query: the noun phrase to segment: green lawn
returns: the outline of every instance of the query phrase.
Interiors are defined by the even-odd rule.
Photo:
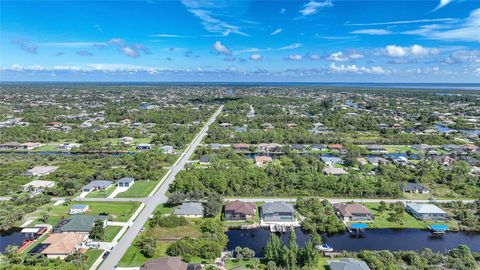
[[[120,231],[122,227],[120,226],[106,226],[105,229],[105,237],[104,241],[107,242],[111,242],[117,235]]]
[[[369,228],[404,228],[427,229],[428,225],[437,224],[444,224],[449,226],[450,230],[454,230],[458,229],[458,225],[455,221],[443,222],[436,222],[424,221],[418,220],[408,213],[404,212],[402,221],[398,222],[392,222],[388,220],[391,212],[391,210],[388,210],[381,213],[378,211],[379,203],[364,203],[365,206],[370,209],[370,211],[374,214],[375,218],[374,222],[369,224]]]
[[[119,193],[116,197],[117,198],[140,198],[147,197],[155,187],[158,183],[158,181],[143,181],[139,180],[134,182],[134,183],[127,191]]]
[[[86,197],[87,198],[106,198],[115,190],[117,186],[115,184],[113,185],[112,185],[105,190],[99,191],[101,190],[92,191],[94,192],[89,192]]]
[[[89,249],[83,254],[87,257],[85,261],[84,262],[85,269],[89,269],[101,254],[102,254],[103,250],[97,249]]]
[[[90,215],[108,214],[112,221],[125,222],[129,220],[132,215],[140,205],[140,202],[93,202],[90,201],[86,202],[72,202],[72,204],[85,204],[89,205],[90,210],[86,213]],[[43,206],[29,216],[37,216],[38,218],[31,224],[32,226],[37,224],[46,223],[41,220],[42,213],[48,213],[49,217],[47,223],[52,225],[56,225],[61,219],[69,216],[68,212],[71,206],[66,206],[62,204],[56,206],[50,205]]]

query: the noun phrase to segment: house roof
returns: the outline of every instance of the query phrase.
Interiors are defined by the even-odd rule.
[[[295,211],[292,205],[284,202],[274,202],[270,203],[265,203],[262,207],[262,213],[265,214],[270,214],[282,212],[283,213],[294,213]]]
[[[405,191],[410,191],[423,190],[427,190],[422,184],[418,183],[406,183],[406,184],[402,186],[402,190]]]
[[[92,229],[95,221],[99,220],[103,221],[107,219],[107,216],[103,215],[75,215],[68,218],[66,223],[62,225],[57,229],[61,232],[90,232]]]
[[[94,180],[92,181],[83,187],[83,189],[102,188],[106,188],[111,185],[112,185],[113,182],[108,180]]]
[[[252,202],[248,202],[238,201],[239,200],[231,202],[226,202],[225,205],[225,211],[231,210],[240,213],[247,215],[254,215],[256,212],[256,203]]]
[[[69,254],[75,251],[76,246],[82,243],[86,239],[87,235],[86,233],[54,233],[49,235],[49,236],[42,244],[50,244],[40,253],[45,254]]]
[[[329,261],[329,269],[332,270],[370,270],[370,269],[367,264],[363,261],[356,260],[351,258],[343,258],[345,259],[333,260]]]
[[[258,163],[264,163],[271,162],[273,160],[272,157],[268,156],[256,156],[255,158],[255,162]]]
[[[52,172],[59,168],[57,167],[59,166],[35,166],[35,167],[27,171],[28,173],[35,174],[43,174]]]
[[[174,210],[174,214],[177,215],[203,215],[203,207],[202,203],[196,202],[186,202],[188,203],[184,203]]]
[[[447,213],[435,205],[433,204],[422,204],[412,203],[408,203],[407,206],[408,207],[414,211],[421,214],[445,214]]]
[[[336,210],[340,212],[342,216],[347,217],[357,214],[371,214],[370,210],[366,207],[362,205],[358,204],[349,204],[339,203],[333,205]]]
[[[330,167],[332,166],[328,167],[323,170],[325,172],[323,173],[334,175],[346,174],[349,173],[342,168],[340,168]]]
[[[318,144],[314,144],[310,146],[311,149],[315,148],[316,149],[323,149],[327,147],[324,145]]]
[[[122,179],[118,180],[118,182],[129,183],[134,182],[134,178],[127,177],[123,177],[125,178],[120,178]]]
[[[202,156],[200,159],[200,162],[210,162],[210,157],[206,156]]]
[[[182,261],[179,257],[175,257],[165,256],[166,257],[161,257],[157,259],[152,259],[145,262],[144,266],[141,267],[141,270],[185,270],[188,268],[188,264]]]
[[[55,182],[52,181],[38,180],[34,180],[22,186],[27,187],[43,188],[47,188],[52,187],[55,185]]]

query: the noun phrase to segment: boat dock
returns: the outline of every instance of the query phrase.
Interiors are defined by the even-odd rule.
[[[448,226],[446,225],[436,224],[434,224],[428,227],[430,231],[431,231],[433,235],[438,236],[444,236],[447,230],[448,230]]]
[[[295,226],[292,224],[293,225],[281,224],[271,224],[270,226],[270,230],[271,232],[275,232],[284,233],[288,231],[292,231],[295,230]]]
[[[351,236],[358,237],[362,237],[365,235],[365,231],[368,227],[368,224],[362,223],[354,223],[349,226],[347,226],[347,228]]]

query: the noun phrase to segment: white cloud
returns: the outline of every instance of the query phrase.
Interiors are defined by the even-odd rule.
[[[280,28],[279,28],[275,30],[269,35],[273,35],[272,36],[280,33],[284,30]]]
[[[461,50],[459,51],[455,51],[450,54],[447,58],[445,58],[443,62],[447,64],[454,64],[473,63],[479,63],[480,65],[480,51],[476,50],[466,51],[468,50]]]
[[[136,58],[140,56],[138,52],[132,48],[128,46],[126,46],[121,48],[120,47],[120,51],[126,55],[132,57],[132,58]]]
[[[424,57],[428,55],[434,55],[439,53],[439,49],[435,48],[429,48],[416,44],[413,45],[409,47],[403,47],[395,45],[390,45],[386,46],[386,52],[388,56],[393,57],[397,57],[397,58],[409,56],[420,57]]]
[[[349,59],[348,57],[344,55],[340,50],[339,52],[333,53],[328,57],[329,60],[336,61],[348,61]]]
[[[264,58],[263,57],[262,55],[257,53],[258,54],[254,54],[250,55],[249,59],[250,58],[252,60],[256,61],[260,61]]]
[[[436,24],[426,25],[422,26],[417,29],[403,32],[404,34],[417,35],[430,39],[436,40],[453,41],[461,41],[480,42],[480,8],[472,11],[469,16],[460,23]]]
[[[125,43],[125,41],[123,39],[119,38],[113,38],[108,41],[108,45],[124,45]]]
[[[433,11],[435,11],[447,5],[451,2],[453,1],[451,0],[440,0],[440,3],[438,5]]]
[[[171,34],[153,34],[155,35],[151,35],[149,36],[155,37],[170,38],[179,38],[190,37],[188,36],[181,35]]]
[[[438,18],[436,19],[422,19],[414,20],[394,21],[384,22],[364,23],[347,23],[344,25],[357,26],[368,26],[385,25],[389,25],[410,24],[422,23],[443,22],[449,22],[456,21],[456,19],[450,18]]]
[[[53,47],[84,47],[103,46],[107,44],[103,42],[48,42],[46,43],[39,43],[40,46]]]
[[[290,54],[287,59],[289,60],[298,61],[302,60],[303,58],[303,56],[299,54]]]
[[[300,43],[296,43],[286,46],[280,48],[280,50],[285,50],[296,49],[302,46],[302,44]]]
[[[381,67],[377,66],[369,67],[360,67],[354,64],[352,65],[343,65],[343,64],[339,66],[335,65],[335,63],[331,63],[328,70],[334,73],[345,73],[362,74],[366,74],[385,75],[390,73],[388,72]]]
[[[318,12],[318,8],[319,9],[323,7],[329,7],[333,6],[333,4],[331,0],[327,0],[319,2],[313,1],[315,0],[310,0],[309,2],[304,5],[302,10],[300,10],[300,13],[304,16],[306,16],[314,14]]]
[[[309,56],[310,60],[314,60],[314,61],[322,59],[321,58],[321,56],[317,54],[313,53],[315,54],[310,54]]]
[[[387,35],[392,34],[392,32],[388,30],[382,29],[365,29],[361,30],[358,30],[350,32],[350,33],[355,34],[359,34],[376,35]]]
[[[365,56],[361,54],[356,52],[354,52],[350,54],[349,57],[349,58],[354,59],[359,59],[364,57]]]
[[[213,46],[213,49],[218,53],[226,55],[231,55],[232,53],[230,49],[229,49],[225,46],[219,41],[216,41]]]

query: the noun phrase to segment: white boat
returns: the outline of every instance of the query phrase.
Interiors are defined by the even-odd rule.
[[[327,244],[323,244],[321,245],[317,245],[316,248],[318,251],[327,252],[332,252],[333,250],[334,249]]]

